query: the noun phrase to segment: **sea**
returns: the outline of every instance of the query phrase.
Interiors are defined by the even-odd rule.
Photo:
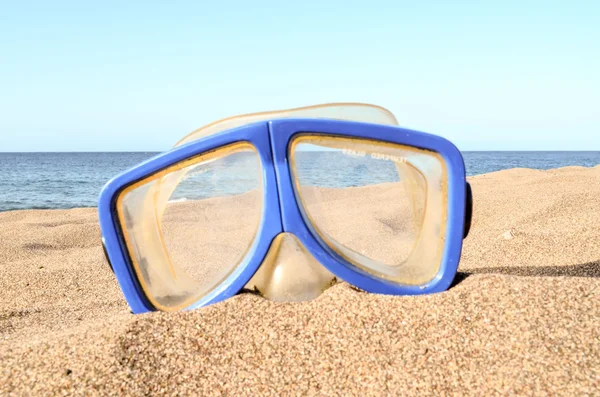
[[[114,176],[157,154],[152,152],[121,153],[111,152],[109,153],[0,153],[0,211],[31,209],[65,209],[79,207],[96,207],[101,188]],[[515,168],[549,169],[567,166],[577,166],[592,167],[600,164],[600,152],[523,152],[465,151],[463,155],[468,176]],[[360,185],[360,178],[351,172],[332,173],[327,164],[336,164],[338,169],[345,169],[340,162],[349,161],[347,155],[343,158],[337,153],[306,153],[301,174],[323,185],[338,187]],[[245,189],[232,183],[212,183],[205,197],[234,194]],[[382,182],[396,175],[389,167],[389,162],[379,162],[383,168],[386,163],[389,168],[371,169],[376,165],[372,162],[368,165],[370,174],[382,175]],[[243,171],[234,167],[230,168],[224,167],[231,173]],[[367,165],[354,168],[354,170],[364,170]],[[231,174],[229,179],[235,179],[235,175]],[[340,158],[329,157],[336,155]]]

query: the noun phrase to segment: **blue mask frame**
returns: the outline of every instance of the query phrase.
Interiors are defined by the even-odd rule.
[[[293,233],[312,255],[335,276],[367,292],[398,295],[415,295],[442,292],[449,288],[456,274],[462,250],[462,239],[467,236],[471,217],[471,191],[466,179],[463,159],[459,150],[450,142],[442,137],[399,127],[344,121],[321,119],[278,119],[243,126],[208,136],[158,155],[117,176],[108,182],[100,194],[98,210],[103,244],[106,256],[128,303],[134,313],[141,313],[156,310],[146,297],[137,279],[124,243],[116,213],[116,201],[121,191],[132,184],[172,165],[211,150],[237,142],[248,142],[256,148],[262,164],[263,192],[263,212],[258,232],[246,257],[228,277],[216,288],[186,309],[192,309],[221,301],[237,294],[247,283],[258,269],[267,253],[273,239],[282,232]],[[326,244],[302,215],[294,189],[288,159],[288,147],[294,135],[307,133],[343,137],[363,138],[424,149],[438,153],[445,161],[448,179],[448,189],[447,228],[441,264],[437,275],[428,283],[418,286],[399,285],[383,279],[379,279],[348,262]]]

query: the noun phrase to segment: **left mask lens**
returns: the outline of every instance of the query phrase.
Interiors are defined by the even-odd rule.
[[[260,157],[252,145],[238,143],[183,161],[138,182],[123,190],[117,201],[117,210],[123,237],[138,280],[146,296],[157,309],[168,311],[183,309],[206,295],[223,282],[244,259],[254,240],[259,227],[262,211],[262,183]]]
[[[435,153],[400,145],[355,138],[332,137],[306,134],[298,136],[291,144],[289,156],[295,184],[295,190],[305,218],[327,245],[348,261],[378,278],[385,279],[400,285],[421,285],[433,279],[439,270],[445,238],[447,198],[447,175],[443,158]]]

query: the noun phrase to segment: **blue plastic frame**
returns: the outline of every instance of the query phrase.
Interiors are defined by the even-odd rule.
[[[121,191],[130,185],[176,163],[214,149],[237,142],[247,142],[254,146],[259,155],[262,165],[263,191],[263,215],[259,230],[247,257],[221,285],[188,308],[192,309],[217,302],[235,295],[244,287],[260,266],[274,238],[281,232],[289,232],[295,234],[313,256],[336,276],[363,290],[374,293],[412,295],[440,292],[449,288],[456,274],[461,254],[465,219],[466,183],[464,163],[460,151],[450,142],[442,137],[404,128],[346,121],[314,119],[280,119],[243,126],[206,137],[163,153],[123,173],[109,181],[102,191],[99,200],[99,219],[106,254],[128,303],[135,314],[155,310],[144,294],[137,280],[121,236],[115,209],[116,199]],[[326,244],[314,229],[303,217],[295,191],[288,159],[290,144],[297,134],[314,134],[364,138],[415,147],[436,152],[445,160],[448,176],[448,217],[445,243],[441,265],[437,275],[429,282],[420,286],[398,285],[386,280],[378,279],[345,260]]]

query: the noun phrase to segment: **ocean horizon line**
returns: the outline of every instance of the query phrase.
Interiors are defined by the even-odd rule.
[[[165,152],[173,148],[163,150],[143,150],[129,151],[125,150],[111,151],[0,151],[0,154],[107,154],[107,153],[111,154],[132,153],[137,154],[156,153],[156,154]],[[463,153],[600,153],[600,149],[594,150],[571,150],[567,149],[563,150],[528,150],[459,150]]]

